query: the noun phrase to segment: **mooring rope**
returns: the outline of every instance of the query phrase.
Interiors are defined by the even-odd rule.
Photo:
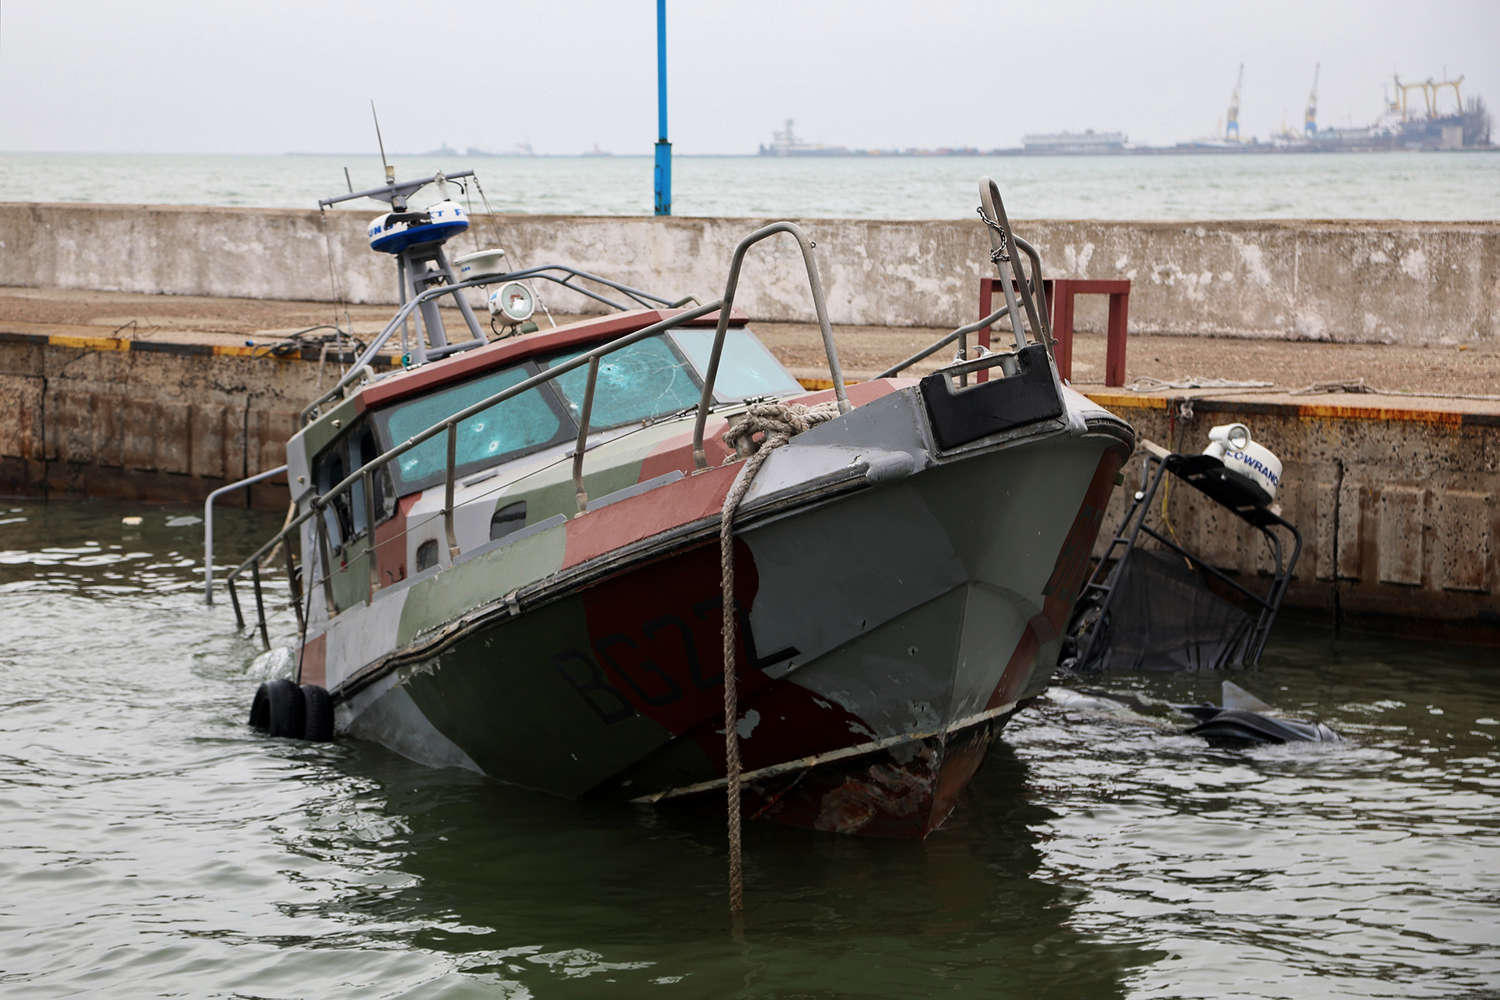
[[[836,400],[811,406],[771,401],[752,404],[741,420],[729,428],[721,438],[734,452],[729,461],[748,453],[749,457],[722,506],[720,538],[724,683],[724,720],[728,822],[730,914],[737,916],[743,911],[743,881],[740,790],[741,761],[739,753],[736,650],[736,610],[734,600],[733,517],[763,463],[773,450],[787,443],[793,436],[840,415]]]
[[[1273,382],[1257,380],[1236,380],[1224,378],[1189,375],[1184,375],[1174,379],[1164,379],[1148,376],[1139,377],[1124,387],[1131,392],[1146,393],[1172,389],[1217,388],[1268,388],[1274,386]]]
[[[484,193],[477,174],[472,176],[474,186],[480,197],[492,231],[495,247],[500,245],[500,235],[494,212]],[[549,321],[550,326],[554,328],[558,325],[545,302],[531,282],[522,282],[533,296],[536,305],[540,307]],[[511,251],[511,259],[515,261],[516,270],[524,269],[521,260]],[[476,247],[477,243],[477,226],[476,228]],[[471,218],[473,213],[471,208],[470,212]]]
[[[1369,384],[1365,378],[1317,382],[1301,388],[1275,388],[1272,382],[1252,380],[1234,380],[1223,378],[1187,375],[1172,379],[1161,379],[1149,376],[1142,376],[1124,386],[1127,390],[1144,394],[1171,389],[1249,389],[1266,390],[1260,395],[1289,395],[1294,396],[1345,393],[1406,397],[1485,401],[1500,401],[1500,395],[1492,394],[1389,389]]]
[[[325,252],[332,289],[336,302],[333,329],[341,334],[347,329],[349,338],[353,337],[352,321],[341,284],[337,276],[331,242],[327,224],[327,209],[320,207],[319,225],[325,244]],[[341,309],[344,315],[344,328],[339,327],[338,313]]]
[[[1486,401],[1500,400],[1499,394],[1430,392],[1417,390],[1398,390],[1369,385],[1364,377],[1355,379],[1314,383],[1302,388],[1287,391],[1289,395],[1304,395],[1346,393],[1382,395],[1422,398],[1435,398]]]

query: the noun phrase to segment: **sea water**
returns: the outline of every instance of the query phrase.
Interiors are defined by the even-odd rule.
[[[1181,733],[1185,721],[1060,692],[1021,713],[1006,730],[948,823],[925,842],[881,842],[751,824],[745,829],[746,915],[740,935],[727,921],[723,821],[669,810],[555,800],[461,771],[428,769],[354,739],[319,745],[262,737],[245,724],[255,686],[291,670],[294,625],[282,581],[270,580],[272,653],[236,628],[226,600],[203,604],[198,508],[0,500],[0,996],[393,997],[1176,997],[1484,997],[1500,992],[1500,696],[1494,651],[1349,635],[1333,638],[1325,622],[1282,623],[1259,670],[1233,678],[1291,717],[1327,721],[1347,742],[1223,751]],[[1216,698],[1222,675],[1126,675],[1095,683],[1145,699],[1188,703]],[[215,521],[220,560],[243,558],[281,522],[278,515],[221,509]]]
[[[1471,220],[1500,218],[1500,152],[1406,152],[1344,154],[872,157],[678,157],[673,164],[673,214],[684,216],[923,219],[973,217],[979,177],[994,176],[1013,218],[1168,220],[1261,218]],[[384,175],[374,154],[249,156],[0,153],[0,199],[24,202],[73,201],[134,204],[181,204],[315,208],[319,199],[347,192],[346,166],[355,191],[379,186]],[[649,157],[395,157],[399,179],[472,168],[480,178],[478,187],[463,194],[476,210],[538,214],[642,215],[653,212],[653,163]],[[374,212],[377,203],[362,199],[351,205]]]

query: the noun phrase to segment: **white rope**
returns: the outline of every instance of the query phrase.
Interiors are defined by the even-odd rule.
[[[1124,387],[1129,391],[1145,393],[1173,389],[1216,388],[1262,388],[1274,386],[1273,382],[1254,380],[1233,380],[1224,378],[1184,375],[1174,379],[1161,379],[1149,376],[1141,376]]]
[[[1500,400],[1500,395],[1492,394],[1475,394],[1432,392],[1388,389],[1369,385],[1363,377],[1356,379],[1315,383],[1299,389],[1289,390],[1288,395],[1302,395],[1347,393],[1381,395],[1408,397],[1492,401]]]
[[[724,683],[724,720],[728,821],[730,913],[736,917],[743,911],[743,883],[740,790],[741,763],[739,754],[736,651],[736,611],[734,601],[733,521],[738,506],[752,484],[761,465],[772,451],[811,427],[839,416],[838,402],[830,401],[812,406],[772,401],[752,404],[744,416],[724,433],[722,441],[735,452],[726,462],[745,454],[749,456],[722,506],[720,538]]]
[[[1369,385],[1364,378],[1320,382],[1296,389],[1274,389],[1272,382],[1252,380],[1235,380],[1187,375],[1172,379],[1160,379],[1149,376],[1142,376],[1123,387],[1131,392],[1148,393],[1173,389],[1238,389],[1243,388],[1270,389],[1272,394],[1282,394],[1295,396],[1343,393],[1419,398],[1489,401],[1500,401],[1500,394],[1454,393],[1414,390],[1398,390]]]

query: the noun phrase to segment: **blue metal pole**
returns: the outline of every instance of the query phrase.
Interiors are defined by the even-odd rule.
[[[666,0],[657,0],[659,137],[655,145],[655,216],[667,216],[671,214],[671,146],[668,140],[666,81]]]

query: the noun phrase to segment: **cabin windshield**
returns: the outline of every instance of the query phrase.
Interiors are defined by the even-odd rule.
[[[660,337],[652,337],[635,343],[601,357],[589,424],[592,430],[616,427],[678,412],[696,405],[701,397],[701,384],[670,344]],[[555,384],[563,394],[574,421],[580,420],[588,381],[588,365],[583,365],[559,376]],[[554,356],[542,362],[545,367],[560,365],[594,348],[589,347]]]
[[[687,410],[698,405],[714,334],[712,329],[680,329],[633,343],[601,357],[590,421],[590,430],[602,430],[640,423]],[[588,383],[588,365],[581,365],[550,382],[490,407],[458,424],[454,472],[459,476],[575,439]],[[384,447],[392,447],[456,413],[545,370],[575,359],[598,345],[591,345],[481,375],[462,383],[396,403],[372,414]],[[727,330],[715,395],[717,402],[724,403],[755,397],[786,396],[805,391],[750,332],[743,327]],[[443,481],[447,462],[446,434],[440,433],[400,455],[390,463],[399,496]]]
[[[458,424],[455,461],[457,474],[522,455],[573,437],[576,433],[551,393],[537,387],[479,412]],[[529,363],[487,374],[458,385],[426,394],[374,414],[388,442],[399,443],[463,409],[517,384],[538,371]],[[440,433],[392,460],[401,494],[443,480],[447,459],[447,435]]]
[[[748,329],[741,327],[727,330],[715,386],[715,399],[725,402],[757,397],[781,396],[801,393],[805,391],[768,350]],[[715,333],[712,329],[679,328],[671,333],[674,342],[691,364],[702,374],[707,371]]]

